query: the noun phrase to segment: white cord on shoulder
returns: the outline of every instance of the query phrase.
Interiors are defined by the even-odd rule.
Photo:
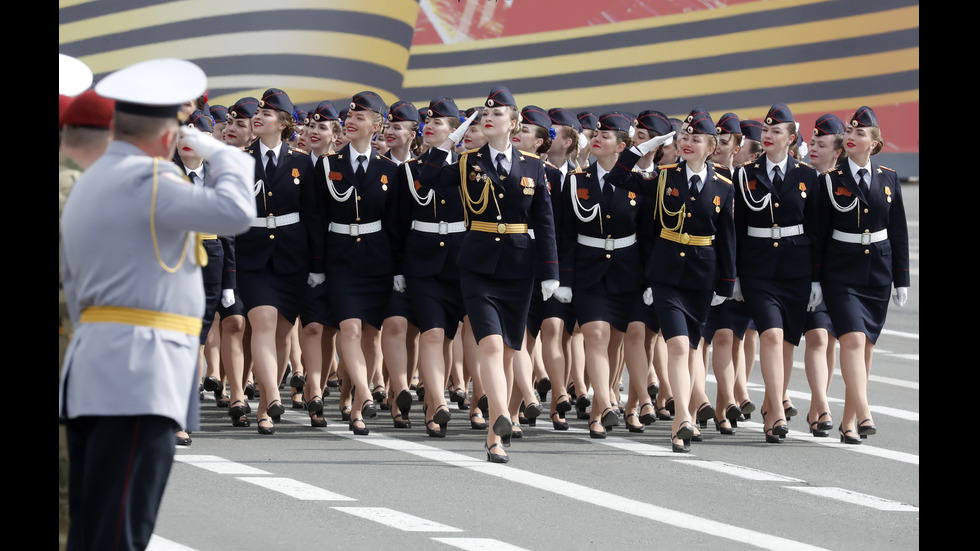
[[[758,212],[764,209],[769,205],[771,198],[771,193],[767,193],[760,201],[756,201],[754,197],[752,197],[750,192],[748,193],[747,185],[745,183],[745,170],[744,166],[739,168],[739,189],[743,197],[745,203],[748,208],[756,212]]]
[[[322,159],[322,163],[325,176],[326,176],[327,186],[331,196],[336,202],[346,202],[353,193],[354,189],[352,184],[344,194],[339,194],[336,189],[330,177],[330,165],[328,156],[324,156]]]
[[[832,189],[833,185],[829,172],[825,175],[826,179],[826,187],[830,201],[836,210],[842,213],[848,212],[854,209],[857,205],[859,201],[856,196],[849,206],[845,207],[840,206],[834,196]]]
[[[570,193],[573,209],[578,219],[585,223],[589,222],[596,218],[599,212],[600,206],[598,202],[590,208],[584,208],[578,199],[577,189],[577,181],[576,177],[573,173],[571,176],[571,186]],[[582,211],[590,212],[591,214],[586,218],[582,213]]]
[[[403,165],[406,171],[408,186],[410,193],[417,203],[421,206],[426,206],[432,203],[435,194],[434,190],[430,188],[424,199],[418,194],[415,188],[415,182],[410,168],[407,161]]]

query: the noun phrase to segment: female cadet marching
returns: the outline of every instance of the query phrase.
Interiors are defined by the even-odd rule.
[[[798,129],[790,109],[782,103],[771,107],[765,118],[761,137],[765,154],[756,161],[738,167],[735,213],[737,248],[737,267],[739,286],[760,335],[760,363],[766,390],[762,408],[766,443],[779,443],[788,430],[787,420],[778,414],[784,411],[783,392],[786,362],[792,365],[792,354],[801,339],[807,306],[819,303],[819,292],[812,282],[818,278],[813,266],[819,265],[816,229],[816,174],[812,167],[789,156],[790,146],[797,141]]]
[[[847,160],[824,175],[819,185],[821,227],[823,231],[820,281],[824,299],[840,343],[840,364],[846,387],[844,409],[839,429],[841,442],[860,445],[861,439],[876,433],[867,397],[867,382],[873,350],[886,318],[890,288],[894,286],[893,302],[899,307],[905,304],[910,284],[908,230],[902,194],[896,172],[871,161],[871,157],[880,151],[883,143],[878,121],[871,107],[863,106],[854,113],[846,130],[844,141]]]
[[[313,166],[307,153],[290,148],[284,140],[293,133],[293,104],[282,89],[270,88],[262,96],[252,121],[253,132],[258,139],[246,150],[255,160],[255,199],[259,217],[254,220],[250,230],[236,239],[239,289],[251,329],[250,338],[253,375],[262,391],[257,412],[258,432],[267,435],[275,433],[274,420],[284,412],[277,391],[285,363],[285,345],[300,310],[307,284],[317,284],[311,278],[311,272],[322,272],[323,233],[317,208],[318,196],[311,177]]]
[[[558,268],[553,217],[542,161],[536,156],[519,152],[510,141],[519,129],[519,111],[513,97],[506,87],[495,85],[486,101],[481,120],[488,143],[477,151],[464,153],[458,162],[444,167],[442,162],[466,131],[462,125],[438,148],[434,150],[423,167],[421,178],[422,184],[436,188],[461,187],[468,226],[457,260],[465,306],[478,346],[479,378],[487,394],[490,417],[494,419],[485,446],[488,462],[509,462],[502,447],[510,446],[512,423],[508,416],[508,384],[506,370],[523,341],[528,311],[536,274],[543,274],[540,292],[546,301],[558,286]],[[527,233],[530,228],[536,233],[533,241]]]
[[[700,112],[682,126],[678,147],[682,162],[660,166],[657,180],[633,177],[632,168],[642,155],[669,139],[672,135],[656,138],[622,154],[611,175],[612,183],[655,197],[655,217],[657,221],[653,249],[645,274],[651,285],[644,293],[644,302],[654,305],[667,347],[667,370],[675,404],[672,432],[672,451],[680,453],[690,452],[690,440],[695,434],[688,405],[691,395],[691,357],[701,337],[701,328],[712,304],[719,304],[732,293],[735,275],[735,251],[732,186],[730,181],[716,173],[709,160],[716,144],[717,131],[708,113]]]
[[[356,436],[369,434],[363,419],[377,417],[377,408],[372,397],[367,360],[372,352],[374,337],[381,327],[397,274],[401,274],[401,238],[397,229],[398,190],[396,185],[397,165],[371,149],[371,138],[381,130],[387,106],[378,94],[372,91],[364,91],[353,96],[345,123],[348,144],[334,154],[323,157],[313,173],[325,207],[323,219],[326,230],[326,278],[331,306],[340,322],[340,350],[344,356],[347,373],[342,379],[350,379],[355,389],[354,405],[358,408],[350,413],[349,428]],[[342,391],[341,401],[347,400]]]
[[[402,191],[402,226],[407,233],[404,257],[404,270],[406,289],[420,334],[418,360],[421,377],[430,391],[423,394],[426,434],[431,437],[444,437],[451,417],[443,389],[446,380],[447,358],[445,353],[456,333],[464,313],[456,258],[466,230],[461,197],[456,189],[434,189],[420,182],[420,174],[423,164],[428,162],[432,149],[442,144],[452,132],[460,126],[459,109],[452,98],[440,97],[432,100],[421,114],[425,119],[423,143],[430,150],[400,167],[398,184]],[[411,400],[407,380],[395,403],[406,417]],[[452,163],[457,155],[453,154],[443,162]]]

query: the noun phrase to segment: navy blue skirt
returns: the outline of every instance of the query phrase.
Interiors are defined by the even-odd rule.
[[[785,342],[798,346],[801,339],[811,287],[811,282],[808,277],[791,279],[779,279],[741,278],[741,286],[746,302],[749,306],[757,331],[761,333],[768,329],[779,328],[783,330]]]
[[[350,319],[357,319],[380,330],[390,302],[393,282],[392,276],[386,275],[372,277],[354,274],[344,270],[335,270],[327,272],[325,285],[327,286],[329,301],[338,322]]]
[[[534,282],[534,278],[512,279],[502,279],[473,272],[461,268],[460,280],[464,306],[477,342],[490,335],[501,335],[504,345],[519,351],[523,342]]]
[[[603,321],[608,322],[610,326],[621,332],[625,332],[630,321],[633,321],[633,314],[637,302],[642,302],[642,292],[618,293],[610,293],[603,278],[598,283],[588,288],[574,288],[572,304],[574,307],[576,319],[581,326],[593,321]]]
[[[743,301],[727,300],[718,306],[710,307],[707,320],[703,331],[706,344],[710,344],[715,332],[722,329],[730,329],[739,340],[743,340],[751,319],[751,312],[747,303]]]
[[[306,270],[283,274],[277,274],[265,269],[260,270],[237,270],[237,277],[238,290],[242,298],[244,308],[246,312],[258,306],[274,306],[282,316],[291,322],[295,321],[300,312],[305,294],[309,274]]]
[[[410,325],[417,327],[413,305],[407,291],[400,293],[392,289],[389,300],[388,306],[385,313],[385,318],[394,317],[400,317],[405,318]]]
[[[541,319],[557,318],[561,319],[564,324],[564,328],[569,336],[573,334],[576,321],[573,303],[563,303],[552,297],[542,303],[542,310]],[[540,331],[540,322],[537,327]],[[533,334],[537,337],[537,332]]]
[[[219,301],[217,308],[217,312],[221,319],[236,315],[245,315],[245,311],[242,298],[237,288],[234,290],[235,302],[228,307],[224,307]]]
[[[631,321],[639,321],[643,323],[648,330],[657,333],[661,332],[661,326],[656,314],[656,308],[652,305],[647,305],[643,302],[641,293],[640,298],[633,307],[633,312],[631,316]]]
[[[824,295],[824,300],[837,337],[856,331],[863,332],[872,343],[876,343],[885,323],[890,293],[891,285],[854,287],[834,282],[823,282],[822,287]]]
[[[406,277],[407,288],[405,294],[410,303],[415,325],[421,333],[436,328],[442,328],[449,339],[454,338],[464,313],[462,292],[459,279],[442,279],[434,277],[416,278]]]
[[[712,291],[685,289],[663,284],[654,284],[653,291],[656,314],[661,326],[661,333],[665,341],[677,336],[687,335],[691,348],[696,348],[700,342],[702,334],[702,328],[706,321],[712,296]]]
[[[300,318],[303,328],[310,323],[319,323],[325,327],[338,328],[339,322],[331,306],[328,287],[325,282],[315,287],[306,287],[304,300],[300,313]]]
[[[826,306],[826,301],[822,301],[813,312],[807,312],[806,318],[804,324],[804,334],[814,329],[825,329],[832,336],[837,337]]]

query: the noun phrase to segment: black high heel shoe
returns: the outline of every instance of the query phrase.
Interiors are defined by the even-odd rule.
[[[369,434],[369,430],[364,422],[363,418],[355,418],[351,417],[349,424],[349,430],[355,435],[361,436],[365,436]],[[364,427],[362,428],[358,427],[355,423],[359,423]]]
[[[532,403],[524,407],[524,415],[529,422],[529,426],[542,412],[542,408],[540,403]]]
[[[503,447],[510,447],[513,427],[510,419],[503,415],[499,415],[494,422],[492,427],[493,433],[500,437],[501,437]]]
[[[228,411],[229,416],[233,418],[237,418],[245,416],[247,412],[245,407],[246,403],[242,400],[237,400],[230,405]]]
[[[265,435],[271,435],[275,433],[275,427],[272,423],[272,420],[269,418],[263,418],[257,421],[258,429],[258,434]],[[262,422],[268,423],[273,426],[267,428],[262,426]]]
[[[598,432],[600,431],[595,431],[591,428],[592,424],[598,424],[602,427],[600,420],[592,420],[589,424],[589,432],[590,438],[599,439],[606,439],[606,431]]]
[[[867,438],[867,436],[876,434],[876,428],[872,421],[872,419],[866,419],[858,424],[858,433],[862,439]],[[869,425],[865,425],[866,422],[871,422],[873,423]]]
[[[323,408],[323,404],[321,396],[314,396],[310,401],[306,403],[306,410],[312,413],[316,413],[318,416],[322,415]]]
[[[734,429],[737,428],[737,421],[743,414],[739,407],[733,404],[726,407],[725,417],[730,423],[734,434]]]
[[[396,412],[396,409],[388,407],[391,413],[393,423],[393,427],[397,429],[404,429],[411,428],[411,424],[410,421],[404,419],[404,418],[400,411]]]
[[[377,409],[373,400],[369,399],[364,401],[361,408],[362,417],[365,418],[372,419],[377,417]]]
[[[675,411],[675,407],[674,400],[672,397],[666,400],[664,408],[668,411],[668,413],[672,416],[676,415]]]
[[[717,418],[713,419],[716,430],[723,435],[734,435],[736,431],[732,426],[726,427],[722,426],[726,423],[732,424],[732,422],[727,418],[720,421]]]
[[[669,420],[673,420],[673,415],[664,407],[662,407],[657,409],[657,419],[665,421]]]
[[[765,430],[765,443],[774,443],[778,444],[782,442],[779,436],[774,433],[774,429],[777,427],[773,427]]]
[[[647,388],[647,392],[650,397],[651,402],[655,403],[659,392],[659,385],[655,383],[651,383]]]
[[[445,437],[445,433],[442,429],[440,425],[433,419],[426,422],[426,432],[429,437],[441,438]],[[435,425],[438,429],[434,428],[430,428],[430,425]]]
[[[555,407],[555,411],[563,415],[572,409],[572,405],[567,395],[561,395],[556,403]],[[562,397],[566,398],[565,400],[561,400]]]
[[[483,418],[489,418],[488,404],[488,400],[486,395],[484,395],[477,401],[477,407],[481,410]]]
[[[509,462],[509,456],[500,454],[495,454],[490,451],[495,447],[500,448],[500,444],[495,443],[488,447],[485,443],[485,448],[487,455],[487,461],[494,463],[505,463]]]
[[[292,409],[302,410],[306,409],[306,403],[302,400],[302,391],[295,391],[291,396],[291,403]],[[297,395],[300,396],[298,400],[296,399]]]
[[[551,390],[552,386],[549,378],[545,377],[538,380],[535,386],[535,390],[537,391],[539,400],[545,401],[549,391]]]
[[[451,419],[451,415],[449,411],[448,406],[444,405],[439,405],[437,409],[433,416],[432,420],[436,422],[440,426],[440,430],[445,433],[448,423]]]
[[[374,401],[379,403],[383,402],[387,399],[387,395],[385,387],[381,385],[376,385],[372,390],[372,397]]]
[[[244,393],[249,400],[253,400],[257,395],[255,391],[255,387],[253,383],[249,383],[245,385]]]
[[[626,415],[626,425],[629,432],[634,433],[641,433],[645,432],[645,427],[642,423],[637,426],[631,425],[627,420],[632,417],[636,417],[639,421],[640,417],[634,412],[632,412]]]
[[[644,425],[650,425],[656,422],[657,418],[654,410],[654,413],[648,413],[639,415],[640,422]],[[649,406],[655,410],[653,403],[649,402],[648,403],[642,404],[639,409],[642,413],[643,408]]]
[[[562,414],[557,411],[551,413],[552,422],[555,430],[563,431],[567,431],[569,427],[567,421],[561,421],[556,419],[557,415],[559,420]]]
[[[700,428],[707,428],[707,421],[715,417],[715,411],[709,402],[704,402],[699,407],[696,414],[696,419],[699,424]]]
[[[620,418],[619,416],[618,409],[611,407],[607,407],[603,412],[601,419],[601,423],[608,431],[611,427],[619,425]]]
[[[476,418],[482,419],[482,416],[480,412],[472,412],[470,416],[471,429],[476,430],[485,430],[490,426],[485,420],[479,423],[473,420]]]
[[[756,410],[755,404],[751,400],[747,400],[738,406],[744,419],[747,420],[751,418],[750,414]]]
[[[323,428],[327,426],[327,422],[325,418],[321,415],[322,411],[321,412],[309,411],[311,426],[315,428]]]
[[[853,434],[858,434],[852,430],[843,430],[842,426],[843,425],[839,426],[840,436],[840,442],[846,444],[859,445],[863,443],[860,437],[854,437],[848,436],[848,433]]]
[[[341,418],[342,421],[350,421],[350,416],[352,412],[352,408],[349,406],[344,406],[340,408]]]
[[[575,407],[577,414],[577,419],[588,419],[589,417],[587,410],[591,403],[591,402],[587,395],[583,394],[576,399]]]
[[[790,403],[789,407],[784,407],[784,412],[787,422],[794,416],[798,416],[798,411],[792,404],[789,400],[783,400],[782,404]]]
[[[690,452],[690,442],[694,435],[694,431],[693,424],[688,421],[683,421],[679,427],[677,432],[671,437],[672,451],[675,453],[686,453]],[[676,439],[682,440],[683,444],[677,444],[672,441]]]
[[[278,421],[277,418],[282,416],[281,415],[286,411],[282,404],[279,400],[274,400],[269,406],[267,410],[267,414],[275,420]]]
[[[808,414],[806,419],[811,431],[812,436],[817,437],[825,437],[829,436],[829,430],[822,428],[826,423],[820,423],[817,421],[810,422]],[[819,419],[825,415],[830,415],[826,413],[817,418]]]

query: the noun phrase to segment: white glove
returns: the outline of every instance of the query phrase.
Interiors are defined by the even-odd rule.
[[[660,146],[672,143],[674,134],[677,132],[673,131],[665,135],[655,137],[645,142],[640,143],[635,146],[641,155],[642,156],[654,150]]]
[[[818,282],[811,282],[811,291],[807,308],[807,311],[811,312],[815,311],[823,299],[821,284]]]
[[[315,287],[325,281],[325,273],[310,273],[308,277],[308,285],[311,287]]]
[[[395,275],[393,279],[393,290],[400,293],[404,293],[406,289],[406,283],[404,275]]]
[[[648,287],[643,293],[643,301],[645,305],[649,306],[653,304],[653,295],[652,288]]]
[[[560,284],[559,280],[553,279],[550,279],[542,281],[541,286],[542,293],[544,301],[547,301],[554,293],[558,288]]]
[[[223,307],[227,308],[235,303],[235,297],[233,289],[223,289],[221,293],[221,298],[220,300]]]
[[[721,304],[727,300],[727,297],[721,296],[716,293],[713,293],[713,294],[710,305],[713,307]]]
[[[578,143],[578,149],[580,150],[584,149],[588,146],[589,142],[588,138],[582,133],[579,134]]]
[[[893,301],[895,305],[899,307],[903,307],[907,301],[908,295],[908,287],[899,287],[895,288],[895,292],[893,296]]]
[[[554,291],[553,296],[561,303],[566,304],[571,302],[573,294],[571,287],[564,286],[560,286]]]
[[[733,291],[732,299],[736,301],[744,302],[744,295],[741,289],[740,282],[739,278],[736,278],[735,281]]]
[[[452,140],[454,145],[458,145],[462,140],[469,126],[480,114],[480,110],[474,110],[473,114],[463,122],[462,122],[458,128],[449,134],[448,139]]]
[[[217,152],[226,147],[231,147],[212,137],[205,134],[196,128],[191,126],[181,126],[180,129],[182,143],[192,149],[204,159],[208,160]]]

